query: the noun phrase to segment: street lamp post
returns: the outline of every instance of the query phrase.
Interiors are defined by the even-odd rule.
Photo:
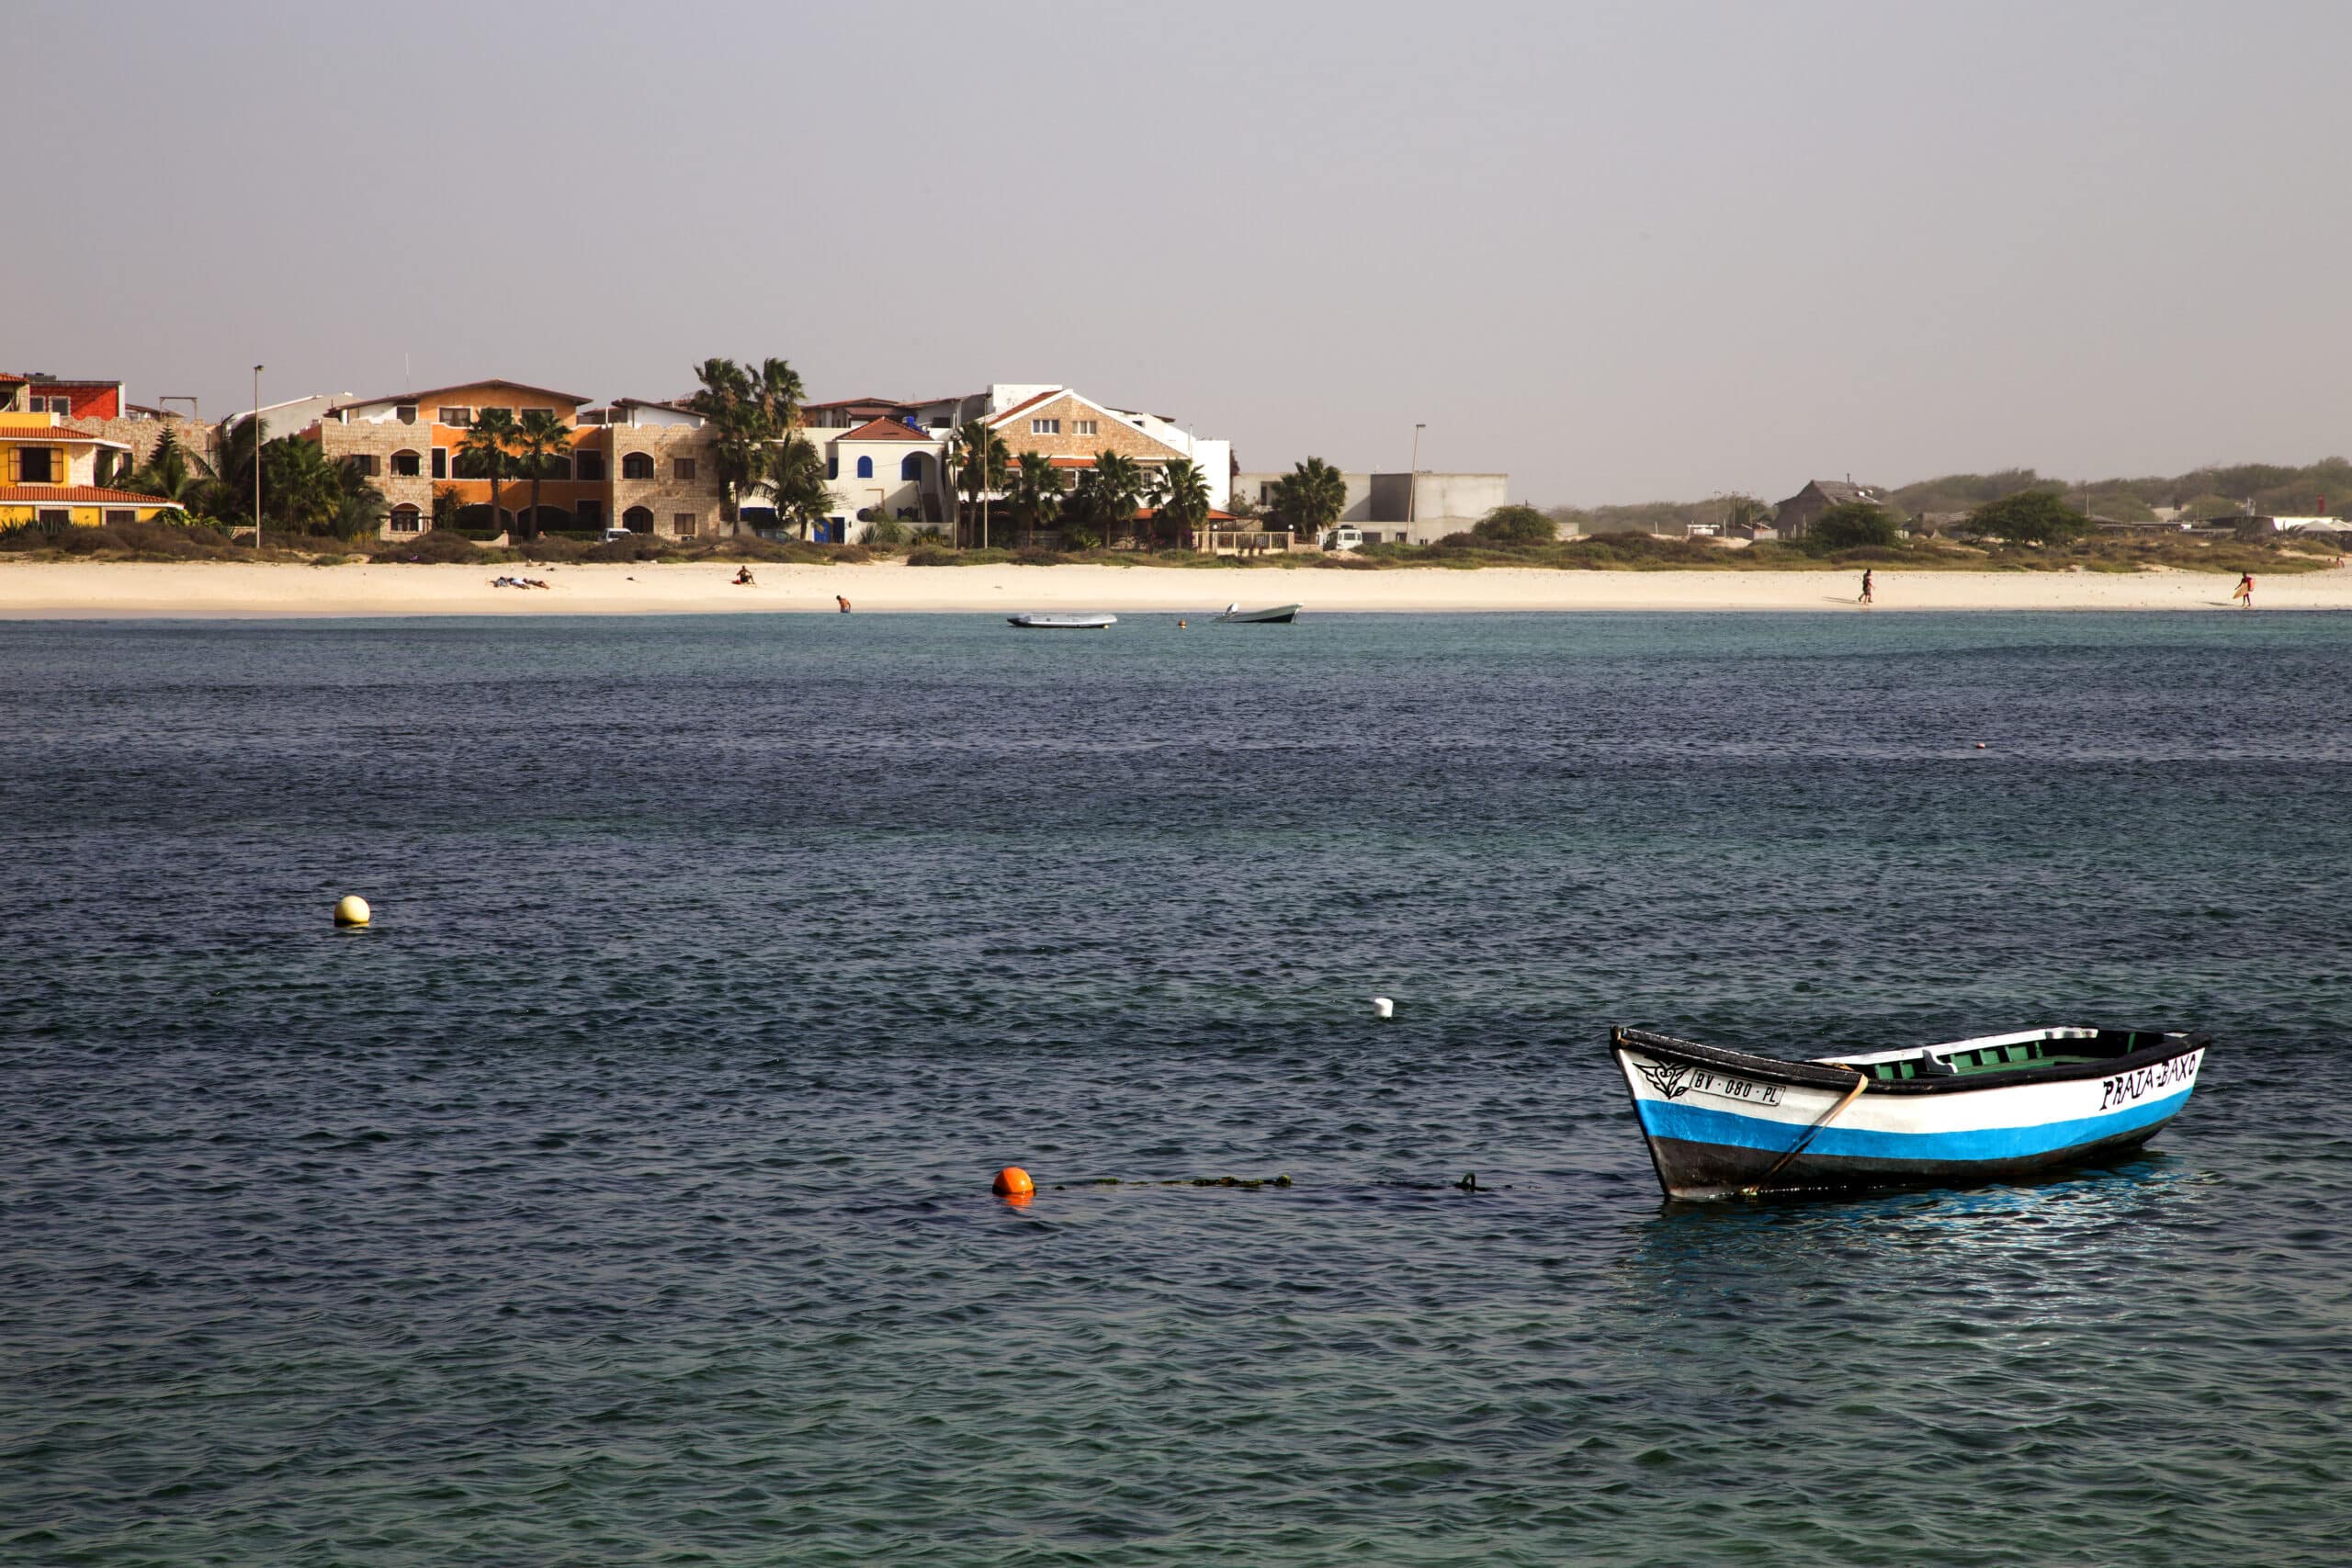
[[[254,367],[254,391],[253,412],[248,416],[253,428],[254,448],[254,458],[255,551],[257,559],[263,545],[261,504],[261,463],[259,378],[266,366],[257,363]]]
[[[1416,423],[1412,451],[1412,458],[1408,470],[1408,512],[1407,517],[1408,542],[1412,525],[1417,520],[1418,467],[1418,446],[1425,423]]]

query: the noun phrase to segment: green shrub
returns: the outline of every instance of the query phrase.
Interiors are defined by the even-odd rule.
[[[1476,525],[1472,532],[1477,538],[1501,545],[1532,545],[1551,543],[1556,538],[1557,525],[1555,520],[1530,506],[1516,504],[1498,507]]]
[[[910,567],[944,567],[960,564],[959,552],[935,545],[926,544],[918,546],[909,553],[905,563]]]
[[[1868,502],[1845,502],[1827,509],[1806,528],[1800,544],[1808,553],[1818,555],[1868,546],[1894,547],[1899,538],[1895,521],[1883,509]]]
[[[2038,489],[2015,492],[1977,508],[1969,518],[1968,532],[2013,543],[2064,544],[2090,533],[2093,525],[2084,513],[2066,504],[2057,492]]]

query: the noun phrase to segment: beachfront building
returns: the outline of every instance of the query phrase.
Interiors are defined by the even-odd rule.
[[[595,531],[620,525],[640,533],[695,538],[720,531],[720,490],[704,420],[673,403],[626,398],[594,410],[582,395],[499,378],[335,403],[304,434],[318,441],[326,456],[355,467],[384,493],[390,509],[381,531],[386,538],[414,535],[431,527],[435,498],[446,491],[457,497],[464,520],[478,526],[516,528],[531,503],[532,480],[514,463],[494,482],[464,446],[479,419],[493,408],[519,420],[535,410],[552,414],[566,430],[566,449],[544,458],[539,470],[537,531]]]
[[[64,415],[46,406],[42,412],[0,412],[0,530],[26,525],[52,529],[179,518],[183,510],[175,503],[111,487],[108,481],[130,462],[131,451],[127,444],[84,432],[64,423]]]
[[[121,471],[145,463],[168,429],[181,446],[198,458],[209,461],[213,445],[212,433],[191,416],[193,412],[167,412],[128,402],[124,382],[117,380],[62,378],[42,374],[0,373],[0,412],[54,415],[66,429],[128,449],[128,462],[117,457],[110,466]]]
[[[1357,528],[1366,544],[1393,543],[1429,544],[1468,528],[1508,502],[1508,473],[1442,472],[1425,470],[1413,473],[1341,472],[1346,492],[1337,525]],[[1250,471],[1234,476],[1234,493],[1261,511],[1274,505],[1277,485],[1288,472]]]
[[[1876,506],[1899,523],[1905,516],[1883,488],[1841,480],[1814,480],[1777,507],[1773,522],[1781,538],[1800,539],[1814,521],[1836,505],[1858,502]]]
[[[1132,459],[1148,471],[1186,459],[1200,466],[1215,509],[1227,506],[1233,469],[1230,442],[1198,438],[1166,416],[1104,404],[1062,384],[1001,383],[980,392],[910,402],[869,396],[804,405],[801,433],[824,455],[835,504],[829,536],[843,541],[863,537],[860,518],[888,517],[921,526],[946,526],[956,520],[961,499],[953,483],[954,442],[966,423],[980,420],[1003,442],[1014,465],[1024,452],[1042,453],[1072,481],[1105,451]],[[991,491],[991,505],[1001,505],[1003,496]]]
[[[119,381],[64,378],[40,373],[0,373],[0,412],[51,413],[65,418],[103,421],[119,418],[129,412],[124,383]]]

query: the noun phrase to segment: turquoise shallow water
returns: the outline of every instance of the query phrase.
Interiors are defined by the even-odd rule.
[[[0,1562],[14,1563],[2328,1563],[2351,1538],[2352,1146],[2339,1081],[2352,1011],[2346,836],[2352,829],[2352,621],[2221,615],[1324,617],[1293,626],[1025,637],[983,616],[0,627]],[[2083,1020],[2199,1026],[2220,1037],[2188,1111],[2140,1158],[2036,1187],[1767,1206],[1663,1205],[1601,1045],[1612,1021],[1783,1050]],[[1062,1186],[1280,1171],[1290,1189]],[[1025,1211],[989,1199],[988,1173],[1014,1159],[1046,1186]],[[325,912],[346,889],[375,901],[374,930],[334,933]]]

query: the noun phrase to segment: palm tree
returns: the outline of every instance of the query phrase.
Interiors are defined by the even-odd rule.
[[[119,488],[176,502],[192,514],[202,505],[214,480],[212,470],[201,458],[180,444],[169,423],[165,425],[145,464],[119,479]]]
[[[1012,478],[1009,499],[1014,516],[1021,527],[1023,547],[1027,547],[1033,541],[1035,527],[1052,521],[1061,506],[1066,487],[1063,475],[1043,452],[1025,451],[1019,455],[1017,469]]]
[[[1095,520],[1107,542],[1115,529],[1123,529],[1131,536],[1139,528],[1136,513],[1150,483],[1139,465],[1131,458],[1108,450],[1097,454],[1091,476],[1094,487]]]
[[[266,424],[256,413],[239,421],[224,421],[216,438],[216,457],[213,463],[214,481],[206,491],[206,505],[212,515],[249,523],[254,509],[255,447],[266,437]]]
[[[1195,463],[1182,459],[1168,463],[1151,480],[1150,489],[1157,513],[1154,530],[1155,543],[1161,536],[1180,540],[1186,532],[1195,533],[1206,523],[1211,507],[1207,481]]]
[[[569,456],[573,433],[548,410],[536,409],[526,412],[517,422],[514,439],[519,462],[530,479],[528,519],[522,533],[526,541],[537,537],[538,533],[540,487],[547,465],[560,454]]]
[[[785,359],[771,357],[763,360],[752,397],[775,434],[779,435],[798,423],[800,406],[805,398],[805,388],[800,377]]]
[[[1334,524],[1346,506],[1346,484],[1343,476],[1318,457],[1311,457],[1295,466],[1293,473],[1275,481],[1273,509],[1278,519],[1300,534],[1319,542],[1325,531]]]
[[[478,468],[490,481],[490,501],[488,526],[494,533],[499,529],[498,484],[512,467],[507,446],[518,438],[520,431],[512,414],[503,410],[492,409],[478,412],[458,452],[458,459]]]
[[[982,498],[989,493],[1001,493],[1006,488],[1010,468],[1010,452],[1002,439],[981,420],[975,419],[962,427],[951,443],[950,462],[956,465],[956,486],[967,498],[967,506],[983,506]],[[981,544],[987,543],[984,523]]]
[[[372,494],[380,504],[381,497],[351,465],[328,458],[318,443],[297,436],[266,442],[261,449],[263,511],[272,525],[282,532],[306,534],[335,531],[345,523],[346,504],[355,499]]]
[[[813,443],[787,432],[781,442],[765,449],[762,467],[763,487],[773,500],[780,526],[797,526],[805,540],[810,525],[828,516],[832,505],[832,491],[825,474],[824,460]]]
[[[797,473],[803,460],[775,447],[797,422],[805,390],[801,378],[785,359],[771,356],[762,361],[755,373],[729,358],[707,358],[694,372],[702,387],[684,405],[704,417],[712,434],[714,467],[722,490],[722,516],[730,525],[739,522],[742,498],[780,463]]]
[[[726,410],[752,400],[754,393],[752,378],[737,362],[724,358],[710,358],[693,370],[702,389],[684,401],[687,407],[709,419],[716,419]]]
[[[342,538],[356,539],[378,534],[390,509],[382,491],[354,471],[346,470],[345,486],[334,505],[328,524],[330,532]]]

